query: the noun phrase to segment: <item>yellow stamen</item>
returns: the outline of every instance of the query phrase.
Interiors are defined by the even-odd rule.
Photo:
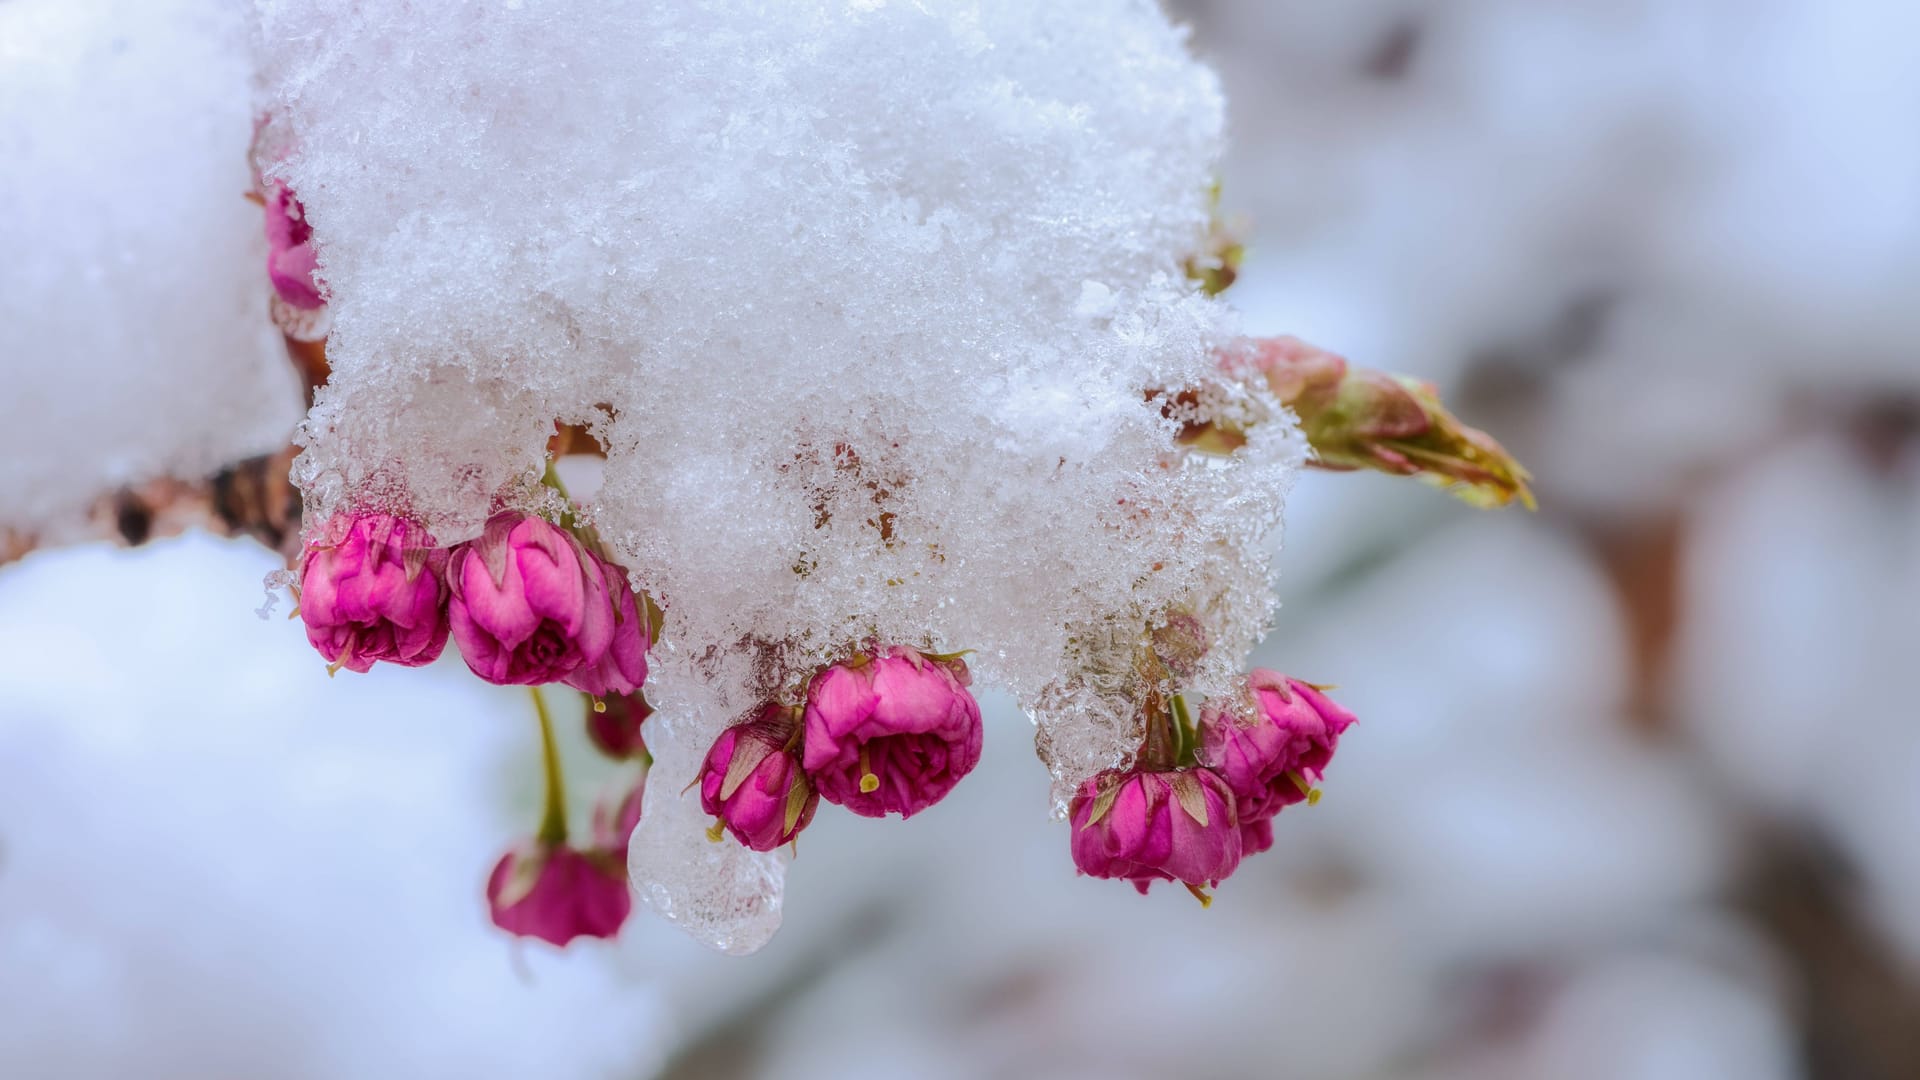
[[[706,830],[706,835],[710,842],[719,843],[724,833],[724,823],[717,818],[711,827]]]
[[[605,713],[607,709],[606,703],[600,698],[594,695],[591,699],[593,713],[599,714]]]
[[[338,671],[344,667],[344,662],[334,662],[327,665],[327,672],[330,678],[336,676]]]
[[[1322,797],[1322,790],[1314,786],[1299,772],[1290,771],[1287,776],[1301,793],[1310,807],[1318,805]]]
[[[863,745],[860,752],[859,759],[862,771],[862,775],[859,782],[859,789],[862,794],[869,794],[878,789],[879,783],[878,778],[871,769],[867,747]]]
[[[1199,886],[1188,882],[1185,886],[1190,893],[1196,898],[1204,909],[1209,908],[1212,902],[1212,897]]]

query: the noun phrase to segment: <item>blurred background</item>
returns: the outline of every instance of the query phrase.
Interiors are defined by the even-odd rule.
[[[1920,8],[1900,0],[1183,0],[1171,6],[1226,83],[1233,136],[1222,201],[1250,248],[1233,299],[1255,333],[1295,333],[1369,366],[1424,375],[1536,471],[1539,513],[1482,513],[1405,482],[1367,475],[1306,475],[1290,499],[1278,623],[1257,661],[1339,689],[1362,723],[1344,741],[1322,804],[1282,815],[1271,855],[1248,862],[1207,911],[1183,893],[1076,878],[1020,713],[989,698],[987,756],[972,779],[909,826],[822,814],[790,872],[786,930],[751,960],[712,955],[641,912],[616,944],[557,951],[511,942],[488,926],[481,887],[494,858],[537,814],[536,732],[522,694],[473,681],[451,656],[431,669],[328,678],[295,624],[252,614],[277,556],[256,542],[189,533],[140,545],[48,544],[0,568],[0,1077],[1270,1077],[1282,1080],[1909,1080],[1920,1075],[1920,712],[1909,683],[1920,642]],[[10,347],[0,329],[0,425],[29,403],[3,389],[72,359]],[[0,68],[36,56],[20,36],[26,0],[0,0]],[[86,95],[32,97],[13,81],[0,118]],[[613,782],[575,738],[577,783]],[[36,316],[15,291],[0,307],[14,334]],[[101,49],[139,51],[142,43],[103,26]]]

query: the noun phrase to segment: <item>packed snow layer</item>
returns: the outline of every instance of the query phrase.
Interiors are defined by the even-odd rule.
[[[120,486],[163,476],[199,477],[230,461],[284,447],[298,417],[299,392],[270,318],[260,210],[244,198],[251,184],[246,159],[251,127],[244,21],[236,6],[214,0],[13,0],[0,5],[0,248],[0,450],[0,528],[54,536],[72,527],[94,500]]]

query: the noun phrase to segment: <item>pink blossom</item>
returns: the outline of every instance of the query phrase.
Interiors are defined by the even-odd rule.
[[[1084,781],[1070,804],[1071,848],[1075,865],[1086,876],[1129,879],[1143,895],[1155,880],[1181,881],[1205,900],[1199,888],[1217,884],[1232,874],[1243,856],[1243,838],[1232,792],[1221,778],[1206,768],[1181,768],[1169,770],[1109,770]]]
[[[449,613],[452,635],[469,667],[484,680],[501,684],[532,685],[563,680],[602,659],[614,639],[615,619],[607,585],[598,561],[588,555],[571,534],[534,515],[506,512],[491,517],[480,537],[454,548],[446,571],[451,591]]]
[[[718,819],[713,836],[717,840],[722,827],[746,847],[764,852],[789,843],[812,821],[819,799],[795,752],[798,730],[791,707],[768,703],[750,720],[730,727],[719,736],[706,757],[699,779],[703,809]]]
[[[1242,819],[1240,827],[1243,858],[1272,849],[1274,836],[1271,815],[1250,820]]]
[[[589,552],[587,556],[605,582],[613,605],[614,619],[610,644],[598,661],[583,666],[565,678],[567,684],[597,698],[603,698],[632,694],[644,683],[648,671],[646,653],[651,644],[650,628],[637,603],[625,569]]]
[[[285,185],[275,184],[269,187],[265,203],[265,228],[269,246],[268,270],[271,283],[282,301],[300,310],[315,310],[325,305],[317,275],[317,255],[301,201]]]
[[[979,708],[967,687],[970,675],[960,658],[934,658],[907,647],[894,647],[872,655],[862,654],[821,671],[810,683],[805,711],[804,765],[824,798],[864,816],[878,817],[890,812],[909,817],[941,800],[978,762],[983,741]]]
[[[604,852],[581,852],[563,844],[546,845],[531,840],[503,857],[493,870],[486,889],[492,921],[502,929],[519,936],[537,938],[561,947],[582,936],[613,938],[630,914],[632,903],[622,862]]]
[[[644,757],[647,753],[643,732],[644,722],[654,711],[641,693],[633,693],[608,697],[596,708],[589,708],[586,718],[588,735],[596,747],[607,756],[619,760]]]
[[[1220,773],[1236,796],[1241,819],[1269,817],[1287,806],[1307,799],[1321,781],[1341,735],[1356,718],[1311,685],[1263,668],[1249,674],[1246,685],[1254,716],[1251,721],[1212,701],[1201,711],[1199,761]]]
[[[432,538],[417,522],[383,513],[339,514],[329,520],[323,537],[307,547],[300,574],[299,610],[311,643],[331,664],[365,673],[376,660],[417,667],[438,658],[448,638],[447,588],[440,576],[448,554],[434,547]]]

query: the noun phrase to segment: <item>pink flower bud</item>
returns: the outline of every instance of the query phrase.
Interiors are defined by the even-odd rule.
[[[1417,379],[1349,366],[1343,358],[1293,337],[1249,341],[1242,350],[1229,351],[1223,362],[1230,372],[1259,373],[1278,397],[1293,409],[1314,451],[1314,465],[1334,469],[1372,469],[1396,475],[1411,476],[1448,489],[1472,504],[1483,507],[1502,506],[1516,500],[1531,508],[1530,473],[1488,434],[1463,424],[1444,406],[1434,385]]]
[[[489,520],[482,535],[453,549],[447,572],[452,596],[448,611],[453,636],[468,666],[483,679],[499,684],[533,685],[562,680],[601,660],[613,642],[615,622],[611,597],[599,562],[587,554],[571,534],[536,516],[504,511]]]
[[[564,844],[550,846],[530,841],[504,856],[490,874],[487,891],[491,920],[500,928],[519,936],[536,938],[563,947],[579,936],[613,938],[631,913],[632,904],[622,861],[604,852],[580,852]]]
[[[307,547],[301,570],[299,608],[310,642],[330,663],[363,673],[380,660],[407,666],[421,666],[440,656],[448,637],[447,588],[440,575],[448,553],[433,547],[433,539],[418,523],[388,514],[337,515],[328,521],[324,537]]]
[[[1331,403],[1348,371],[1347,361],[1341,356],[1292,336],[1248,340],[1243,352],[1228,351],[1224,359],[1229,370],[1239,371],[1248,370],[1263,377],[1277,398],[1303,416],[1317,413]]]
[[[798,732],[794,708],[768,703],[753,718],[724,730],[707,754],[699,780],[703,810],[719,819],[711,836],[717,841],[722,827],[744,846],[757,851],[768,851],[788,843],[812,821],[819,799],[794,750]]]
[[[312,229],[305,219],[304,208],[299,199],[285,185],[273,184],[269,189],[265,202],[265,228],[269,246],[268,272],[273,286],[282,301],[295,308],[306,310],[318,309],[325,304],[316,275],[317,256],[312,239]]]
[[[1271,849],[1273,845],[1274,835],[1271,815],[1241,822],[1242,857],[1245,858]]]
[[[607,698],[596,709],[590,707],[585,722],[590,739],[602,753],[617,760],[644,757],[647,753],[642,730],[645,721],[654,711],[642,694],[636,692]]]
[[[1234,872],[1242,857],[1242,829],[1235,811],[1233,793],[1219,776],[1204,767],[1167,770],[1109,770],[1084,781],[1070,805],[1071,851],[1079,872],[1093,877],[1129,879],[1143,895],[1154,880],[1180,881],[1206,903],[1201,887],[1216,885]]]
[[[1317,796],[1317,787],[1345,729],[1356,719],[1310,684],[1259,668],[1249,675],[1246,684],[1254,715],[1251,721],[1211,701],[1201,710],[1199,760],[1222,775],[1238,800],[1238,810],[1243,820],[1273,816],[1286,806]]]
[[[649,627],[635,599],[625,568],[607,562],[588,552],[587,557],[593,564],[606,584],[613,608],[614,620],[610,644],[598,661],[581,667],[564,679],[567,684],[597,698],[602,698],[632,694],[644,683],[648,671],[646,653],[651,644]]]
[[[956,658],[938,659],[898,645],[873,656],[862,654],[821,671],[810,682],[805,712],[804,764],[823,798],[863,816],[879,817],[891,812],[908,818],[939,801],[978,764],[982,745],[981,711],[967,687],[970,677],[964,662]]]

